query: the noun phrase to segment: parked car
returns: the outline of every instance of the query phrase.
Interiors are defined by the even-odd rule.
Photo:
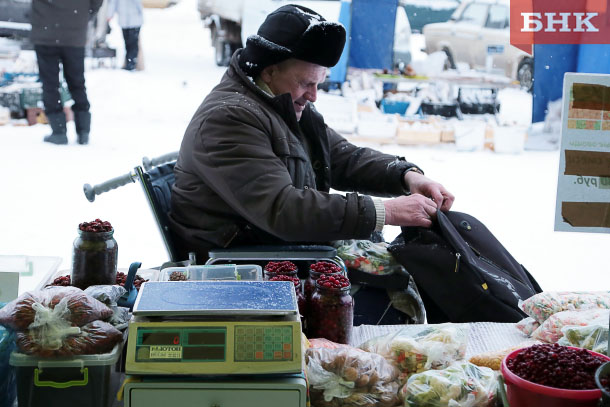
[[[510,33],[509,29],[510,21],[509,0],[472,0],[463,3],[458,7],[447,22],[424,25],[423,32],[425,39],[425,49],[427,53],[443,51],[447,54],[447,67],[456,68],[456,62],[466,62],[473,68],[480,69],[486,67],[488,56],[492,59],[493,67],[504,71],[506,76],[519,81],[522,87],[531,92],[533,84],[533,57],[521,50],[510,45]]]
[[[453,13],[460,4],[460,0],[405,0],[403,4],[409,20],[412,32],[417,33],[421,33],[424,25],[432,23],[448,21]]]

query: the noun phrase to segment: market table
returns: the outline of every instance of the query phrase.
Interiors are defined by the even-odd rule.
[[[466,353],[466,358],[485,352],[500,350],[514,346],[536,342],[517,329],[515,323],[475,322],[469,323],[451,324],[468,330],[468,341]],[[439,326],[440,324],[421,324],[417,325],[361,325],[354,328],[352,334],[351,345],[357,346],[372,338],[383,335],[394,333],[400,330],[403,330],[414,335],[424,329],[434,326]]]

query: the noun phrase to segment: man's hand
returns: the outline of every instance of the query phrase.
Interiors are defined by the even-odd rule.
[[[419,194],[414,194],[407,196],[402,196],[384,201],[385,211],[385,225],[408,226],[412,226],[431,227],[433,218],[435,217],[437,209],[436,203],[431,199]]]
[[[409,187],[411,194],[420,194],[430,198],[433,200],[438,208],[443,211],[448,211],[451,207],[454,201],[455,197],[440,184],[431,180],[423,175],[414,171],[410,171],[405,174],[405,182]]]

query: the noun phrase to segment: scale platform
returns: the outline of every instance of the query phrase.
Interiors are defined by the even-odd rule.
[[[130,322],[125,373],[137,375],[203,375],[300,373],[302,369],[301,344],[301,328],[295,291],[293,283],[285,281],[177,281],[173,282],[148,282],[142,285],[133,309],[134,316]]]

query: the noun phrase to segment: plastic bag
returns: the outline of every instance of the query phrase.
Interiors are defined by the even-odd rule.
[[[129,309],[117,305],[118,300],[128,291],[123,286],[117,285],[94,285],[86,288],[84,292],[94,298],[108,306],[112,311],[113,313],[108,322],[117,328],[121,330],[127,327],[129,319]]]
[[[468,332],[466,328],[449,324],[442,324],[434,327],[427,328],[415,334],[408,328],[402,329],[394,333],[370,339],[359,347],[363,350],[379,354],[388,360],[401,371],[401,379],[405,380],[409,375],[431,369],[441,369],[456,361],[464,358],[466,352]]]
[[[392,256],[387,249],[388,243],[384,242],[374,243],[367,240],[341,240],[333,242],[333,246],[336,247],[338,256],[343,260],[348,268],[360,270],[367,273],[379,275],[390,274],[394,272],[402,267]]]
[[[0,324],[13,330],[22,331],[27,329],[35,320],[37,313],[41,312],[42,308],[32,306],[36,303],[52,311],[65,297],[66,299],[65,305],[68,312],[62,313],[62,317],[75,326],[82,326],[92,321],[101,319],[104,320],[112,316],[112,310],[102,303],[86,294],[79,288],[68,286],[53,286],[42,290],[26,292],[16,299],[7,304],[4,308],[0,309]]]
[[[311,348],[306,350],[306,365],[312,405],[319,406],[395,406],[399,401],[397,395],[399,384],[397,380],[398,371],[381,356],[344,345],[336,349],[322,348]]]
[[[440,370],[432,370],[412,375],[400,391],[400,397],[404,399],[404,406],[423,407],[482,407],[494,405],[497,388],[497,381],[493,370],[486,367],[480,367],[468,362],[457,362],[444,369]]]
[[[541,324],[539,328],[532,333],[532,338],[538,339],[550,343],[556,343],[563,335],[562,328],[568,326],[606,325],[608,324],[610,314],[610,310],[594,308],[569,311],[564,311],[554,314]]]
[[[529,336],[541,325],[534,318],[530,317],[527,317],[517,322],[516,327],[518,329],[526,335]]]
[[[594,323],[586,326],[564,326],[561,330],[564,335],[558,342],[558,344],[566,346],[573,346],[591,350],[606,355],[608,354],[608,345],[609,327],[607,322],[604,324],[598,324]]]
[[[127,293],[127,290],[123,287],[119,285],[94,285],[86,288],[84,292],[94,298],[108,306],[116,305],[118,301],[123,295]]]
[[[535,295],[519,303],[519,307],[528,315],[541,324],[553,314],[563,311],[594,307],[606,309],[610,309],[610,292],[606,291],[600,291],[596,292],[543,292]]]
[[[87,324],[81,327],[78,334],[67,336],[63,339],[60,346],[56,348],[49,348],[44,346],[40,341],[41,336],[38,327],[24,332],[17,332],[16,340],[18,348],[22,353],[44,357],[61,357],[88,354],[101,354],[110,352],[116,344],[122,342],[123,338],[123,334],[109,323],[97,320]]]

